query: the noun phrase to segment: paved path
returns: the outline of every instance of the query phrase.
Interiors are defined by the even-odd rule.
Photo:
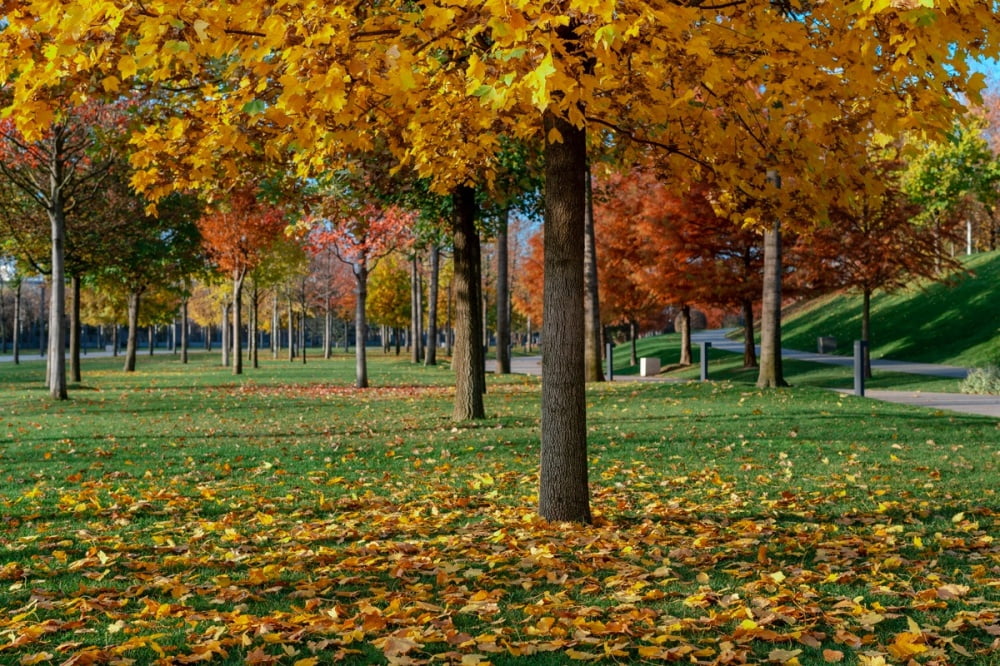
[[[865,394],[868,398],[941,410],[945,410],[1000,418],[1000,396],[992,396],[914,391],[888,391],[866,389]],[[968,370],[960,367],[879,359],[872,359],[873,369],[889,370],[894,372],[961,379],[966,377]],[[744,353],[742,340],[731,340],[725,336],[733,329],[719,329],[692,333],[692,342],[696,345],[703,341],[712,342],[712,348],[739,354]],[[781,357],[833,365],[852,366],[854,358],[783,349]],[[542,370],[541,356],[513,357],[511,371],[518,374],[540,375]],[[663,377],[641,377],[637,375],[615,375],[615,381],[666,381]],[[487,370],[493,370],[493,361],[488,361]]]

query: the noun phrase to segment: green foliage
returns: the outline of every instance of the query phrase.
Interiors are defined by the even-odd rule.
[[[876,293],[872,300],[872,317],[878,324],[871,343],[872,357],[973,367],[995,362],[1000,356],[1000,332],[997,319],[997,286],[1000,282],[1000,251],[962,258],[967,273],[953,275],[950,283],[919,283],[893,294]],[[854,340],[861,338],[861,296],[838,294],[817,300],[788,314],[783,321],[782,345],[790,349],[815,350],[817,336],[832,336],[838,338],[838,354],[850,354]]]
[[[983,368],[975,368],[970,371],[966,379],[962,381],[960,388],[963,393],[973,394],[1000,395],[1000,367],[991,364]]]

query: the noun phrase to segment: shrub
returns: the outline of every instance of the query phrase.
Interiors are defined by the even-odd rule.
[[[1000,395],[1000,367],[991,364],[983,368],[976,368],[971,370],[965,380],[961,383],[960,388],[961,392],[969,394],[993,394]]]

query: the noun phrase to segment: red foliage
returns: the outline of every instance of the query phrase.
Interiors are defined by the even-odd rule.
[[[543,253],[544,241],[542,233],[539,231],[528,239],[529,251],[527,255],[523,257],[521,265],[515,276],[514,286],[511,294],[512,304],[520,314],[531,320],[533,327],[538,328],[542,325],[543,297],[543,292],[542,288],[544,276],[543,261]]]
[[[286,224],[283,210],[279,207],[259,201],[254,189],[247,188],[234,192],[228,201],[227,207],[208,214],[199,219],[198,226],[203,238],[203,244],[211,259],[220,269],[236,278],[241,278],[258,265],[271,245],[284,231]]]
[[[408,247],[412,240],[411,229],[416,220],[416,215],[395,206],[384,207],[376,204],[367,204],[357,207],[349,208],[336,201],[328,201],[322,218],[316,220],[308,238],[308,248],[314,255],[329,249],[342,261],[357,269],[362,266],[367,270],[373,267],[374,262],[394,250]]]

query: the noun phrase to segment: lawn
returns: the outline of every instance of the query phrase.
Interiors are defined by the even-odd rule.
[[[169,356],[141,360],[140,372],[126,377],[115,359],[86,359],[83,386],[71,388],[71,402],[52,403],[39,385],[42,364],[0,365],[0,432],[5,433],[0,481],[0,663],[117,664],[524,663],[684,661],[690,663],[998,663],[1000,655],[1000,554],[997,492],[1000,434],[995,419],[930,412],[806,387],[764,392],[733,382],[594,385],[588,392],[593,526],[545,523],[535,516],[538,449],[538,381],[523,377],[490,377],[483,422],[451,423],[451,376],[446,368],[423,368],[375,353],[370,373],[375,388],[360,393],[349,387],[354,362],[347,357],[301,364],[267,361],[239,379],[216,367],[217,355],[198,355],[186,368]]]

